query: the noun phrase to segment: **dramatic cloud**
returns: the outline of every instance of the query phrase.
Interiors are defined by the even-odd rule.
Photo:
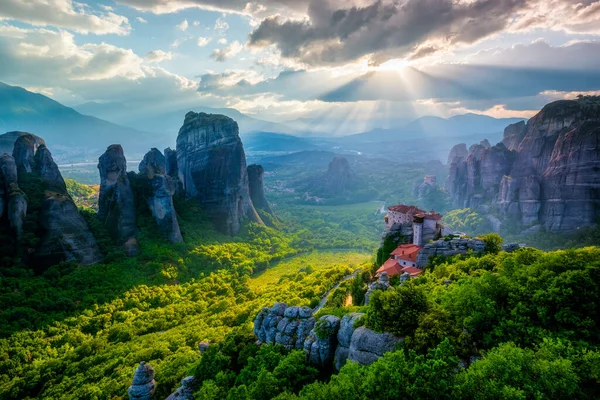
[[[197,97],[197,82],[171,73],[161,68],[150,66],[146,63],[168,59],[172,54],[158,50],[149,53],[145,60],[130,50],[103,43],[77,45],[72,34],[65,31],[56,32],[43,29],[33,29],[29,30],[3,26],[0,30],[0,81],[27,87],[51,88],[70,92],[74,95],[87,100],[118,101],[122,102],[131,101],[147,102],[152,100],[161,101],[191,99]]]
[[[178,12],[190,8],[196,8],[206,10],[249,15],[255,14],[262,14],[267,11],[274,12],[285,10],[289,10],[297,12],[304,12],[308,4],[309,0],[261,0],[257,1],[239,0],[116,0],[117,3],[129,6],[141,11],[149,11],[158,14],[165,14]]]
[[[74,8],[75,3],[70,0],[1,0],[0,5],[0,20],[16,20],[37,26],[54,26],[72,30],[84,34],[107,34],[128,35],[131,29],[127,18],[111,12],[103,12],[95,14],[89,13],[87,7]]]
[[[308,18],[300,20],[275,16],[267,18],[250,34],[250,45],[262,47],[272,45],[280,50],[282,55],[310,65],[325,65],[344,64],[365,58],[375,65],[394,58],[418,58],[459,45],[471,44],[502,31],[520,31],[543,26],[550,29],[594,33],[600,33],[600,1],[543,0],[382,0],[363,2],[359,5],[339,0],[312,0],[308,8]]]
[[[210,57],[216,61],[220,62],[224,62],[225,60],[234,56],[241,52],[244,46],[237,41],[233,41],[228,47],[221,49],[216,49],[211,53]]]
[[[166,60],[170,60],[173,58],[173,54],[171,52],[167,52],[160,50],[155,50],[150,52],[146,55],[145,60],[150,63],[159,63]]]

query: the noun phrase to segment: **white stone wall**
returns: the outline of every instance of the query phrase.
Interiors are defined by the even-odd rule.
[[[423,224],[421,223],[413,223],[413,244],[420,246],[422,245],[423,241]]]

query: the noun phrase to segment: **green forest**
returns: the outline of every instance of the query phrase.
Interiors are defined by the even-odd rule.
[[[599,311],[600,249],[593,247],[546,252],[529,247],[509,254],[490,247],[487,254],[438,259],[418,278],[400,285],[395,278],[391,291],[375,291],[368,306],[363,305],[368,282],[374,279],[376,253],[381,237],[382,219],[377,202],[330,206],[280,204],[275,207],[281,222],[272,228],[249,223],[237,237],[221,236],[194,202],[175,199],[185,243],[173,245],[163,240],[146,208],[139,207],[141,255],[130,259],[116,249],[97,221],[92,207],[96,191],[68,180],[69,190],[81,207],[106,256],[105,263],[79,269],[74,263],[63,263],[42,271],[33,271],[13,260],[3,260],[0,270],[0,399],[125,399],[136,365],[143,360],[155,367],[157,387],[154,399],[166,398],[186,376],[195,375],[195,399],[495,399],[598,398],[600,394]],[[403,338],[401,345],[368,367],[349,363],[339,371],[319,370],[307,363],[304,352],[271,345],[257,346],[251,323],[259,310],[276,302],[314,307],[330,292],[319,315],[343,315],[357,311],[367,313],[361,323],[378,332],[390,332]],[[203,355],[198,350],[198,342],[212,343]],[[477,216],[454,218],[478,225]],[[354,278],[344,281],[334,292],[330,290],[359,269]]]

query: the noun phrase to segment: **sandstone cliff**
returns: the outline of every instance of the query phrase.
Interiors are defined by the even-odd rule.
[[[99,159],[98,167],[101,180],[98,207],[98,217],[106,227],[113,240],[124,249],[125,253],[130,256],[138,255],[139,249],[137,238],[138,229],[136,223],[136,214],[133,193],[126,170],[126,162],[121,145],[111,145]]]
[[[600,210],[600,112],[589,97],[578,100],[564,100],[549,104],[525,124],[517,124],[507,127],[502,143],[490,148],[473,147],[467,159],[451,163],[447,188],[455,207],[466,207],[477,208],[482,205],[489,205],[506,219],[518,221],[523,228],[536,225],[545,227],[548,231],[571,231],[595,223]]]
[[[264,168],[260,165],[253,164],[247,167],[248,173],[250,196],[255,209],[264,211],[274,217],[275,215],[266,199],[264,189]]]
[[[0,158],[0,179],[3,185],[2,191],[3,199],[2,204],[3,210],[0,215],[6,214],[6,219],[1,219],[0,223],[7,223],[14,233],[16,248],[20,250],[24,260],[36,268],[43,268],[65,261],[75,261],[85,265],[95,264],[103,259],[95,239],[86,222],[68,193],[63,178],[50,152],[46,147],[42,139],[30,134],[19,132],[14,143],[13,156],[4,153]],[[29,239],[24,241],[25,219],[29,218]],[[28,199],[32,200],[33,207],[28,211]],[[36,240],[30,240],[33,234]]]
[[[179,178],[186,196],[194,198],[200,203],[213,220],[217,229],[227,234],[234,235],[240,231],[242,221],[246,218],[252,221],[262,223],[251,201],[245,155],[241,140],[237,123],[227,116],[189,112],[186,116],[177,138],[177,162]]]
[[[154,148],[145,155],[139,166],[139,179],[151,187],[146,196],[147,204],[157,224],[167,239],[173,243],[178,243],[183,241],[173,201],[173,196],[177,190],[177,180],[166,174],[166,159],[158,149]]]

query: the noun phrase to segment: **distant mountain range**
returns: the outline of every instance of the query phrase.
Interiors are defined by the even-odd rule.
[[[116,143],[122,144],[129,160],[139,160],[150,147],[162,149],[169,146],[174,147],[178,131],[189,108],[176,111],[157,111],[148,116],[147,110],[142,113],[119,103],[85,103],[73,109],[40,94],[30,92],[25,89],[0,83],[0,133],[11,131],[27,131],[45,138],[59,164],[83,161],[95,161],[108,145]],[[504,127],[521,120],[517,118],[497,119],[488,116],[473,114],[465,114],[446,119],[438,117],[426,116],[394,129],[375,129],[368,132],[342,137],[331,137],[316,130],[309,132],[311,118],[304,118],[300,129],[251,117],[231,108],[198,107],[193,111],[227,115],[237,121],[246,150],[251,154],[286,153],[309,150],[323,150],[374,157],[382,157],[394,160],[411,161],[437,159],[448,152],[451,145],[460,137],[463,142],[476,143],[486,137],[494,143],[501,138]],[[318,121],[324,122],[327,117],[321,116]],[[320,123],[316,128],[325,126]]]
[[[143,148],[147,149],[152,146],[164,146],[167,141],[155,134],[122,126],[90,116],[84,115],[43,95],[30,92],[20,87],[12,86],[0,83],[0,133],[12,131],[26,131],[43,137],[56,158],[66,157],[70,160],[81,160],[96,159],[110,144],[119,143],[132,154]]]
[[[434,116],[425,116],[417,119],[405,126],[394,129],[375,129],[371,131],[340,138],[343,143],[388,142],[402,140],[412,140],[420,138],[445,138],[462,137],[474,135],[488,135],[490,140],[496,142],[501,139],[505,127],[514,123],[524,120],[523,118],[505,118],[499,119],[484,115],[470,113],[454,116],[447,119]]]
[[[285,125],[254,118],[244,114],[235,109],[228,108],[194,107],[169,111],[158,110],[150,114],[146,111],[142,113],[138,110],[134,110],[121,103],[104,103],[88,102],[73,108],[80,113],[112,121],[121,125],[132,127],[138,129],[176,136],[183,122],[183,118],[187,112],[191,111],[225,115],[237,121],[241,135],[252,132],[275,132],[289,134],[297,134],[302,132]]]

